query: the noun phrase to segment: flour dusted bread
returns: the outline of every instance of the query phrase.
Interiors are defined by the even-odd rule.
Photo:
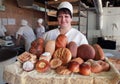
[[[53,58],[60,58],[58,59],[62,60],[62,64],[66,64],[71,60],[72,56],[70,50],[66,48],[60,48],[56,50],[53,55]]]
[[[27,61],[23,63],[23,67],[22,67],[24,71],[27,71],[28,72],[33,70],[34,68],[34,64],[32,62],[28,61]]]
[[[63,35],[65,34],[61,34],[57,36],[59,37],[56,38],[56,49],[61,48],[65,48],[67,44],[68,41],[67,36]]]
[[[52,57],[50,52],[44,52],[44,53],[40,55],[39,60],[43,60],[42,59],[49,61],[48,62],[50,61]]]

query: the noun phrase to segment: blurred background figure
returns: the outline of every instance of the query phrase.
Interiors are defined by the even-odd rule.
[[[38,26],[35,30],[35,31],[37,38],[41,37],[42,39],[44,32],[45,34],[45,27],[43,25],[43,19],[41,18],[39,18],[37,22],[38,24]]]
[[[22,38],[23,38],[25,42],[24,46],[25,44],[25,50],[28,51],[29,51],[29,49],[31,46],[32,40],[33,42],[36,38],[36,37],[32,28],[28,25],[28,21],[26,20],[21,20],[21,26],[17,32],[16,35],[17,40],[16,41],[16,45],[20,45],[20,42]]]
[[[7,31],[4,25],[0,25],[0,37],[6,36],[6,33]]]

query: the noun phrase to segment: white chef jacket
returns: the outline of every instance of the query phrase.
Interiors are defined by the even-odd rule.
[[[27,25],[25,26],[20,27],[20,28],[17,32],[17,36],[18,34],[23,36],[25,40],[25,50],[28,51],[30,49],[32,41],[33,41],[37,38],[36,37],[34,33],[32,28]]]
[[[36,28],[36,36],[37,38],[42,37],[43,37],[43,35],[45,32],[45,27],[41,25],[40,27]]]
[[[5,32],[7,32],[6,28],[2,25],[0,27],[0,36],[5,36]]]
[[[66,35],[68,39],[68,43],[69,42],[73,41],[76,42],[77,46],[81,45],[82,44],[88,44],[88,42],[85,36],[79,31],[76,29],[72,28],[64,35]],[[43,37],[46,42],[49,40],[55,40],[60,33],[59,29],[57,28],[58,29],[54,29],[49,31],[45,33]]]

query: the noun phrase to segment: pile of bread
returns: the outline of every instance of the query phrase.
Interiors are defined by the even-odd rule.
[[[72,41],[68,43],[68,40],[66,36],[62,34],[60,34],[57,38],[56,40],[51,40],[46,42],[48,43],[44,44],[44,40],[41,38],[39,38],[32,42],[31,47],[29,51],[30,52],[25,52],[18,56],[18,61],[20,61],[22,65],[23,70],[27,71],[36,70],[41,73],[46,72],[51,69],[55,70],[56,73],[61,74],[66,74],[77,73],[83,75],[89,75],[92,73],[99,73],[103,71],[108,71],[110,70],[110,66],[109,63],[106,62],[105,59],[104,53],[101,47],[97,44],[91,45],[87,44],[83,44],[79,46],[73,41]]]

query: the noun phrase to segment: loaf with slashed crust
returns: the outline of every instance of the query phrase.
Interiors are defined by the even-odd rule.
[[[66,64],[71,60],[72,56],[70,50],[67,48],[60,48],[56,50],[53,55],[53,58],[58,58],[63,61],[62,62],[63,65]]]
[[[56,38],[56,49],[61,48],[65,48],[67,44],[68,41],[67,36],[63,35],[65,34],[61,34],[57,36],[59,37]]]

